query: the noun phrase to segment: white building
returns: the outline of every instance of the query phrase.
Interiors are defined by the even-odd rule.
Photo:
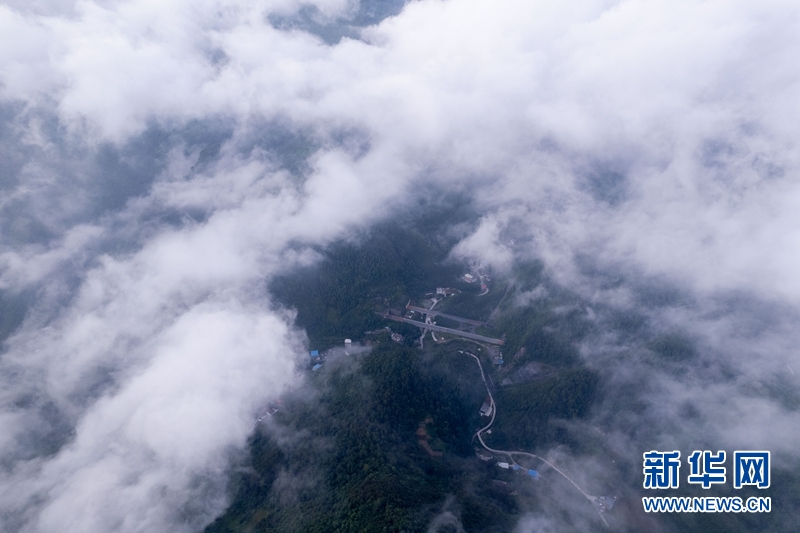
[[[491,400],[487,398],[487,399],[483,404],[480,410],[480,415],[488,417],[492,415],[493,408],[491,402]]]

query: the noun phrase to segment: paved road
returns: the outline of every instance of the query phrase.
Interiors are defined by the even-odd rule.
[[[467,324],[478,326],[485,325],[485,322],[469,319],[447,314],[429,309],[427,309],[409,305],[407,305],[406,309],[417,312],[429,315],[436,316],[440,316],[444,318]]]
[[[585,497],[590,501],[606,527],[609,527],[605,518],[595,504],[596,497],[588,494],[579,486],[565,473],[550,462],[540,456],[526,452],[499,450],[491,448],[482,440],[483,433],[490,429],[494,422],[497,412],[497,407],[490,390],[479,358],[475,355],[469,352],[461,352],[474,358],[478,364],[485,385],[491,402],[492,414],[491,419],[488,424],[476,432],[476,436],[485,450],[495,453],[508,456],[513,464],[518,465],[514,458],[515,455],[527,456],[541,461],[563,476],[567,480]]]
[[[393,315],[383,314],[384,318],[396,321],[407,323],[421,328],[444,333],[448,333],[466,338],[497,345],[504,345],[504,340],[491,338],[476,334],[426,323],[413,320]]]

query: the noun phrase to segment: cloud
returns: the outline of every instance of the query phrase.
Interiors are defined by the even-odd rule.
[[[286,337],[286,324],[252,310],[241,309],[238,313],[217,305],[202,305],[184,314],[145,349],[151,356],[151,362],[133,371],[119,391],[98,400],[76,426],[76,439],[63,448],[57,458],[42,466],[39,479],[58,479],[56,486],[36,487],[47,491],[48,500],[38,521],[40,530],[84,531],[88,529],[115,530],[158,528],[165,522],[175,521],[191,500],[209,489],[219,492],[226,482],[220,467],[225,464],[225,453],[243,441],[252,428],[252,417],[266,391],[279,392],[292,372],[292,359],[281,352],[292,348]],[[222,509],[218,500],[213,508],[200,510],[199,516],[181,517],[192,530],[201,526]],[[95,509],[87,513],[73,514],[73,509]],[[17,490],[26,484],[18,481]]]
[[[0,463],[5,473],[0,492],[6,530],[196,530],[224,507],[226,452],[244,445],[256,407],[296,381],[292,363],[304,347],[290,316],[277,312],[263,288],[270,275],[314,259],[312,250],[390,215],[431,191],[453,191],[471,196],[482,220],[455,250],[505,267],[518,259],[540,258],[553,278],[581,294],[602,318],[623,311],[644,316],[646,338],[676,329],[689,332],[709,370],[687,381],[654,364],[643,339],[632,343],[610,325],[583,354],[608,366],[608,379],[625,385],[650,375],[654,393],[642,419],[664,419],[652,439],[665,438],[687,404],[701,405],[707,433],[735,443],[737,434],[763,435],[765,421],[780,420],[787,429],[758,442],[789,452],[795,415],[770,392],[748,393],[748,381],[776,387],[779,370],[797,365],[791,321],[798,306],[798,127],[796,6],[792,2],[482,1],[409,2],[400,13],[360,29],[357,20],[371,3],[219,0],[159,3],[136,1],[6,3],[0,7],[0,92],[5,145],[0,206],[0,288],[35,293],[22,326],[8,340],[1,360]],[[642,305],[644,288],[660,284],[690,295],[675,305]],[[302,17],[303,4],[315,6],[314,35],[297,23],[278,25],[269,16]],[[639,450],[623,416],[609,428],[621,449]],[[324,25],[348,25],[340,41],[320,38]],[[603,283],[605,273],[623,280],[616,288]],[[734,395],[727,413],[715,398]],[[760,317],[770,308],[782,310],[765,323]],[[287,165],[287,145],[300,155]],[[193,501],[211,502],[200,512],[190,506]]]
[[[469,236],[459,242],[452,252],[452,255],[478,258],[484,263],[501,271],[509,271],[513,261],[513,254],[509,248],[502,244],[500,232],[507,224],[507,220],[497,220],[496,216],[490,215],[482,219],[477,229]]]

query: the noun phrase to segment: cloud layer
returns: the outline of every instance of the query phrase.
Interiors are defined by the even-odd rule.
[[[418,1],[373,26],[358,27],[375,5],[345,1],[105,1],[6,3],[0,6],[0,134],[3,138],[0,207],[0,288],[28,311],[1,355],[0,450],[0,519],[8,531],[193,531],[224,508],[226,458],[243,446],[257,408],[295,381],[293,362],[304,346],[290,316],[275,310],[263,287],[272,274],[315,259],[311,250],[411,205],[422,187],[471,194],[485,218],[457,250],[505,267],[518,258],[541,257],[552,275],[602,306],[643,311],[664,330],[683,328],[700,341],[702,356],[742,377],[738,382],[706,388],[726,372],[711,370],[695,382],[659,376],[660,397],[711,405],[706,415],[718,413],[714,397],[740,390],[744,379],[772,379],[786,365],[799,371],[791,322],[800,304],[798,183],[798,9],[794,2]],[[797,428],[795,416],[774,400],[738,395],[732,420],[747,412],[766,425],[777,419]],[[691,305],[650,309],[636,302],[639,288],[656,281],[683,291]],[[785,451],[796,434],[769,431],[745,424],[761,445]],[[586,358],[609,357],[625,343],[616,337],[585,351]],[[304,29],[334,28],[333,33],[360,37],[326,41]],[[622,286],[604,287],[596,273],[612,271],[624,279]],[[769,308],[782,310],[774,320],[757,321]],[[737,424],[723,440],[737,443]]]

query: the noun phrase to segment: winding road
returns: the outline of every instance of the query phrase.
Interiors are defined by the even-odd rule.
[[[513,464],[520,466],[515,460],[513,456],[525,456],[539,460],[551,467],[573,485],[583,496],[587,498],[598,513],[600,518],[606,527],[610,527],[605,518],[595,504],[597,497],[588,494],[565,473],[550,462],[540,456],[526,452],[500,450],[489,447],[483,440],[482,435],[490,429],[494,422],[497,412],[497,407],[490,389],[486,381],[486,377],[479,358],[471,352],[459,351],[474,358],[478,364],[484,384],[491,402],[492,412],[491,419],[487,425],[477,431],[475,435],[484,449],[494,453],[508,456]]]

